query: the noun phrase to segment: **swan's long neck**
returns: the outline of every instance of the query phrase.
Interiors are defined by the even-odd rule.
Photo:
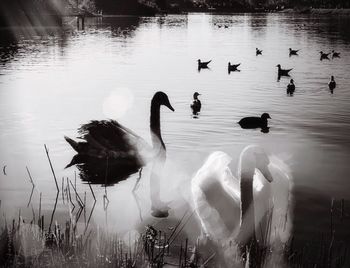
[[[165,145],[162,139],[161,133],[160,122],[160,105],[154,100],[153,99],[151,104],[150,123],[150,128],[152,139],[153,146],[154,148],[158,146],[159,146],[159,142],[163,149],[165,150]]]
[[[253,241],[255,241],[255,214],[253,192],[253,180],[255,169],[255,161],[252,161],[252,159],[247,159],[243,158],[241,161],[240,187],[241,195],[241,216],[239,242],[242,246],[249,245]]]

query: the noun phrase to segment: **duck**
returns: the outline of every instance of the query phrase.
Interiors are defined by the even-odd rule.
[[[338,52],[334,52],[336,51],[332,50],[332,59],[335,58],[340,58],[340,53]]]
[[[79,170],[82,180],[100,184],[114,184],[126,179],[131,175],[141,170],[144,165],[149,161],[156,158],[161,158],[165,159],[166,153],[166,147],[161,135],[160,116],[160,109],[162,105],[173,111],[174,110],[166,93],[159,91],[154,94],[151,101],[150,114],[150,130],[153,146],[151,146],[142,138],[129,129],[125,127],[115,120],[94,120],[82,125],[78,130],[80,141],[76,141],[66,136],[64,138],[76,152],[71,161],[66,168],[76,165]],[[135,190],[141,177],[140,175],[133,189]]]
[[[238,257],[242,254],[247,256],[246,248],[251,248],[257,246],[256,232],[259,228],[261,218],[256,218],[254,197],[255,198],[262,186],[262,181],[266,181],[267,184],[272,183],[274,179],[269,168],[270,161],[265,151],[259,146],[251,145],[244,148],[239,157],[238,172],[237,178],[232,175],[229,165],[232,160],[230,156],[220,151],[212,152],[202,166],[191,180],[191,187],[194,209],[200,223],[202,233],[199,239],[202,244],[207,244],[214,247],[219,256],[220,267],[241,267],[242,263],[236,263],[233,265],[232,261],[245,259]],[[250,259],[255,262],[254,257],[250,255]],[[258,178],[255,174],[263,174]],[[254,254],[255,250],[251,250],[250,254]],[[257,169],[262,173],[256,173]]]
[[[196,92],[193,95],[193,100],[190,106],[192,110],[192,114],[194,115],[198,115],[199,112],[200,114],[201,108],[201,102],[198,98],[199,95],[201,95],[200,93]]]
[[[270,115],[268,113],[264,113],[260,116],[262,117],[246,117],[241,119],[238,123],[243,129],[252,129],[259,128],[264,129],[268,128],[268,119],[271,119]]]
[[[333,94],[333,92],[336,87],[336,83],[334,77],[335,76],[331,76],[331,78],[328,84],[330,90]]]
[[[228,66],[228,72],[230,75],[230,72],[239,71],[237,72],[241,71],[237,69],[241,64],[242,63],[236,64],[231,64],[229,61]]]
[[[275,67],[278,67],[278,74],[279,78],[281,76],[289,76],[289,72],[294,69],[282,69],[280,64],[279,64]]]
[[[291,48],[289,48],[289,54],[290,56],[294,55],[298,55],[299,50],[294,50]]]
[[[209,68],[208,65],[212,60],[206,61],[208,62],[203,62],[199,59],[197,60],[198,64],[198,69],[200,69],[205,68],[203,69],[208,68]]]
[[[288,83],[287,88],[286,92],[287,90],[287,95],[293,96],[291,95],[293,95],[295,91],[295,86],[294,81],[295,80],[291,79],[289,85]]]
[[[256,49],[256,56],[261,55],[262,55],[263,50],[261,50],[257,48]]]
[[[329,57],[330,53],[325,53],[322,51],[320,51],[320,60],[322,61],[324,59],[328,59],[329,61],[328,55]]]
[[[229,26],[228,25],[224,25],[224,28],[229,28]]]

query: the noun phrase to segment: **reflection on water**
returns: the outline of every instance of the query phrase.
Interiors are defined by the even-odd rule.
[[[233,157],[235,173],[239,154],[246,145],[256,143],[274,153],[290,165],[295,179],[295,236],[301,238],[305,235],[314,236],[327,228],[330,201],[332,197],[350,199],[347,177],[349,172],[348,161],[350,154],[350,98],[348,73],[350,62],[350,45],[349,18],[297,16],[287,14],[221,15],[192,14],[149,18],[127,17],[97,18],[85,21],[85,31],[75,31],[76,23],[67,21],[64,29],[53,31],[47,36],[34,36],[30,39],[22,38],[1,43],[0,52],[0,166],[7,166],[6,174],[0,177],[2,208],[10,215],[27,206],[28,199],[20,198],[32,190],[27,178],[25,167],[30,167],[36,187],[30,203],[37,208],[39,203],[39,193],[42,193],[43,213],[50,215],[54,206],[56,193],[43,147],[44,142],[51,148],[50,155],[58,177],[73,178],[74,170],[64,168],[74,153],[64,139],[64,135],[75,137],[77,126],[92,119],[105,119],[103,105],[112,92],[127,88],[133,94],[133,101],[126,113],[112,118],[126,125],[149,141],[149,101],[157,90],[161,90],[167,93],[176,111],[172,113],[165,111],[161,115],[164,140],[167,146],[167,158],[159,191],[162,202],[171,201],[170,217],[181,216],[185,201],[189,199],[189,180],[212,150],[223,150]],[[108,225],[124,232],[140,223],[140,211],[149,218],[152,208],[149,183],[152,168],[146,165],[137,195],[137,203],[131,191],[139,174],[131,175],[128,180],[107,188],[109,201],[108,212]],[[264,134],[257,130],[242,130],[237,123],[243,117],[258,115],[268,111],[272,118],[269,123],[269,133]],[[102,207],[103,188],[93,185],[97,200],[91,220],[92,224],[106,224],[105,212]],[[189,116],[189,101],[195,91],[200,92],[202,105],[199,121]],[[77,190],[82,197],[85,191],[92,207],[93,201],[89,186],[77,179]],[[333,50],[341,52],[341,58],[319,61],[320,50],[327,53]],[[277,82],[277,64],[293,69],[290,77],[283,77]],[[286,97],[286,87],[292,77],[298,87],[292,98]],[[212,60],[209,70],[197,71],[197,59]],[[236,63],[241,62],[240,72],[227,73],[228,61]],[[58,200],[56,215],[67,211],[68,204]],[[338,82],[333,94],[329,91],[328,83],[332,74]],[[338,235],[350,239],[350,233],[339,225]],[[289,57],[289,47],[300,49],[298,57]],[[263,55],[256,56],[256,47],[263,50]],[[219,29],[216,24],[229,25]],[[5,32],[1,30],[2,41]]]

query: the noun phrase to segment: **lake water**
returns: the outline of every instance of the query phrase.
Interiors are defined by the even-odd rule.
[[[75,138],[80,125],[92,119],[114,118],[149,141],[149,101],[158,89],[167,93],[176,112],[163,108],[161,112],[163,138],[167,147],[167,162],[162,180],[162,199],[171,202],[170,218],[179,218],[186,210],[190,195],[190,179],[212,151],[223,150],[232,156],[232,170],[236,173],[239,153],[247,144],[259,144],[289,164],[294,180],[294,236],[303,240],[329,231],[329,211],[332,198],[350,200],[349,162],[350,152],[350,37],[349,18],[306,16],[283,14],[250,14],[228,15],[190,14],[148,18],[128,17],[98,18],[86,21],[85,30],[76,30],[76,22],[67,20],[66,30],[47,29],[48,35],[24,37],[13,43],[4,43],[0,49],[0,166],[5,168],[6,175],[1,172],[0,179],[1,213],[5,213],[7,218],[21,214],[30,218],[39,205],[39,193],[42,192],[42,210],[49,220],[55,202],[56,188],[44,148],[46,143],[61,188],[61,177],[69,177],[74,183],[75,168],[64,169],[75,152],[64,139],[64,135]],[[104,187],[93,185],[97,200],[91,222],[122,232],[131,230],[153,219],[150,215],[149,180],[150,168],[145,167],[137,194],[142,220],[134,196],[130,193],[137,176],[133,174],[128,180],[107,188],[110,203],[106,212],[103,208]],[[257,116],[266,111],[271,115],[269,134],[257,130],[243,130],[237,123],[243,116]],[[290,78],[277,79],[277,63],[286,68],[292,68],[291,77],[295,80],[296,91],[293,97],[286,96],[286,87]],[[201,92],[202,112],[198,119],[192,119],[189,104],[195,91]],[[87,195],[88,215],[93,203],[89,187],[76,178],[77,189],[81,196]],[[69,215],[67,202],[63,203],[60,192],[55,219],[61,222]],[[337,238],[350,241],[350,233],[346,222],[340,223],[337,219]],[[319,50],[329,51],[333,49],[342,53],[339,59],[320,61]],[[210,69],[197,71],[197,59],[211,60]],[[27,165],[36,185],[31,202],[28,207],[31,186],[26,169]],[[239,72],[227,73],[228,61],[241,64]],[[331,75],[335,76],[337,87],[332,95],[327,85]],[[187,230],[198,234],[198,224],[194,219]],[[289,47],[300,50],[299,56],[288,57]],[[263,56],[255,56],[255,47],[263,49]],[[229,25],[220,28],[216,25]]]

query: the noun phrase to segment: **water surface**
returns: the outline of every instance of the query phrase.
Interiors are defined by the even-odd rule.
[[[232,170],[236,173],[239,154],[246,144],[259,144],[282,159],[290,166],[294,179],[294,236],[306,239],[328,231],[331,198],[350,199],[348,174],[350,170],[348,163],[350,155],[350,82],[348,73],[350,69],[350,41],[349,18],[298,16],[287,14],[251,14],[229,15],[191,14],[149,18],[121,17],[92,19],[86,23],[85,30],[76,31],[74,21],[64,29],[45,36],[34,36],[3,44],[0,49],[0,163],[8,175],[0,174],[1,208],[9,218],[19,212],[31,218],[31,206],[38,208],[39,192],[42,192],[43,211],[49,216],[55,202],[56,188],[43,145],[47,146],[61,187],[61,177],[68,177],[74,182],[75,172],[77,188],[82,196],[87,195],[87,204],[93,205],[89,186],[80,182],[79,175],[74,168],[64,169],[74,153],[63,137],[77,137],[77,127],[89,120],[111,118],[116,119],[150,142],[149,113],[150,99],[156,91],[161,90],[167,93],[176,112],[162,109],[162,123],[163,137],[167,147],[167,163],[162,183],[162,196],[165,201],[171,201],[171,217],[182,215],[190,198],[190,179],[212,150],[223,150],[232,156]],[[104,187],[94,186],[98,201],[91,220],[96,224],[113,226],[114,230],[128,231],[142,224],[136,202],[131,190],[137,176],[133,175],[130,179],[107,189],[110,202],[106,213],[103,208]],[[265,134],[257,130],[242,130],[237,123],[243,116],[257,116],[266,111],[272,116],[269,133]],[[137,193],[143,221],[150,218],[149,182],[150,168],[146,167]],[[293,97],[286,96],[286,87],[290,78],[277,79],[277,63],[286,68],[293,68],[291,75],[297,86]],[[193,119],[190,114],[189,104],[195,91],[200,91],[203,108],[199,119]],[[333,49],[342,53],[340,59],[320,61],[319,50],[328,51]],[[56,217],[61,220],[68,215],[68,205],[59,198]],[[27,207],[31,186],[25,166],[28,166],[36,184],[31,205]],[[196,59],[211,60],[210,69],[198,72]],[[335,76],[338,85],[333,95],[329,92],[327,84],[331,75]],[[229,60],[232,64],[241,63],[240,72],[226,73]],[[349,240],[350,232],[339,224],[338,236]],[[300,50],[299,56],[288,57],[289,47]],[[263,55],[256,57],[255,47],[263,49]],[[195,220],[189,227],[198,231]],[[217,28],[225,23],[230,28]]]

